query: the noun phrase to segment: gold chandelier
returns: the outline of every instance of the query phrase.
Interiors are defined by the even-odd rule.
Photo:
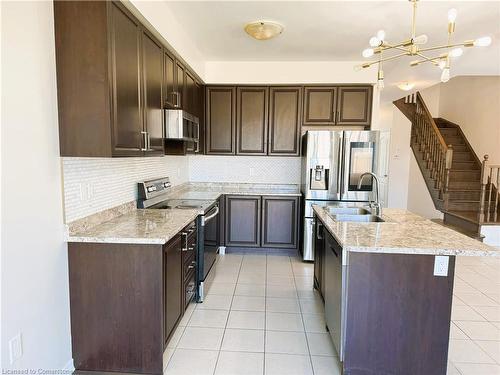
[[[393,44],[385,39],[385,31],[379,30],[376,35],[369,40],[370,48],[363,50],[362,57],[369,58],[378,54],[378,59],[374,61],[370,61],[356,67],[358,69],[367,68],[378,63],[378,77],[377,84],[380,90],[384,87],[384,74],[382,68],[382,64],[387,61],[393,60],[405,56],[414,56],[418,58],[410,62],[410,66],[417,66],[423,63],[429,62],[438,67],[442,70],[441,77],[441,82],[447,82],[450,78],[450,68],[451,58],[455,58],[460,57],[463,53],[462,47],[483,47],[491,45],[491,37],[487,36],[476,39],[467,40],[461,43],[452,43],[452,36],[455,29],[455,23],[457,15],[457,9],[450,9],[448,12],[448,41],[446,45],[422,48],[427,42],[428,38],[426,34],[416,35],[416,13],[418,0],[409,0],[412,4],[413,11],[412,16],[411,34],[410,38],[399,43]],[[401,53],[388,57],[383,57],[383,53],[389,50],[396,50]],[[423,52],[434,52],[440,50],[446,50],[438,55],[433,57],[429,57]]]

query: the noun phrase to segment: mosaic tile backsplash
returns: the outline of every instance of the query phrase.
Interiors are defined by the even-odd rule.
[[[65,219],[67,223],[137,199],[137,182],[158,177],[169,176],[174,186],[190,181],[195,182],[225,182],[248,183],[300,184],[300,157],[292,157],[200,156],[195,156],[173,156],[142,158],[61,158],[63,174]]]

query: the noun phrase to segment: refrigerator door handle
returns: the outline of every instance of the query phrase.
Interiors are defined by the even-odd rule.
[[[344,150],[343,152],[344,146],[344,138],[342,135],[339,137],[338,144],[338,152],[337,159],[338,165],[337,188],[337,192],[338,192],[340,196],[340,200],[343,200],[343,182],[344,168],[343,164],[344,158],[343,159]]]

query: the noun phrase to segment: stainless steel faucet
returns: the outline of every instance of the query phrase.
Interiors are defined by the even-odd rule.
[[[375,181],[375,192],[376,198],[374,203],[371,199],[369,204],[371,208],[375,210],[375,215],[380,216],[382,215],[382,207],[379,200],[379,180],[375,173],[370,172],[366,172],[362,174],[361,173],[358,184],[358,189],[360,189],[362,184],[362,182],[365,176],[372,176],[372,177]]]

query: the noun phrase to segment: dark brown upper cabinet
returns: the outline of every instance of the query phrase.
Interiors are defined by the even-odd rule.
[[[163,49],[161,44],[146,31],[142,31],[143,83],[143,100],[144,130],[148,132],[149,145],[148,146],[149,152],[154,152],[163,153],[163,127],[162,104],[162,97]]]
[[[269,140],[268,155],[285,156],[295,156],[299,155],[300,125],[302,99],[301,95],[302,91],[301,87],[270,87],[270,94],[269,132]]]
[[[372,86],[361,87],[353,86],[351,87],[339,87],[337,103],[337,119],[336,121],[337,125],[359,125],[368,126],[371,124],[372,94],[373,89]]]
[[[336,121],[336,104],[337,88],[324,86],[325,87],[304,87],[304,108],[303,125],[334,125]]]
[[[262,199],[262,247],[283,248],[297,248],[298,242],[298,219],[299,197],[289,196],[264,196]]]
[[[164,108],[175,108],[180,106],[180,94],[177,93],[177,88],[176,65],[175,59],[168,51],[164,50],[164,75],[163,86],[164,104]]]
[[[178,107],[185,109],[187,105],[186,90],[186,84],[185,69],[183,65],[176,59],[175,74],[176,79],[175,84],[175,90],[177,97],[177,103],[179,103]]]
[[[236,153],[240,155],[266,155],[268,147],[268,95],[269,89],[266,87],[237,87],[237,120],[236,125],[237,147]]]
[[[328,126],[337,125],[358,125],[366,127],[371,125],[372,86],[309,86],[304,88],[304,106],[303,125],[324,125]]]
[[[261,196],[237,196],[227,195],[225,203],[226,224],[225,229],[225,246],[252,247],[260,247],[261,211]]]
[[[54,7],[59,118],[60,156],[81,156],[100,157],[123,156],[143,156],[160,154],[163,146],[157,140],[161,138],[162,76],[162,47],[120,2],[55,1]]]
[[[235,148],[236,100],[236,88],[233,86],[207,87],[205,95],[206,96],[205,141],[205,154],[235,154]]]

